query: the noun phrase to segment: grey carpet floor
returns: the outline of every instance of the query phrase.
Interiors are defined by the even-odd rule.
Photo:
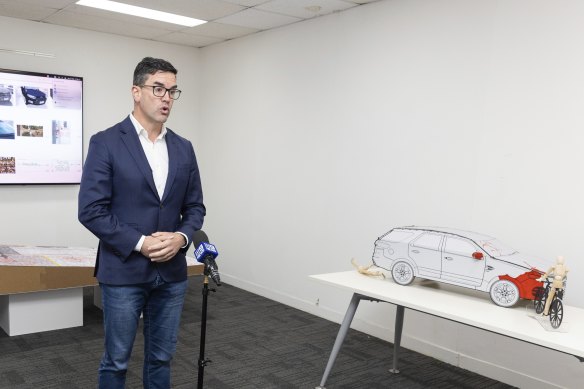
[[[313,388],[319,384],[338,330],[339,325],[229,285],[225,284],[209,295],[206,350],[205,357],[212,360],[204,369],[204,388],[209,389],[281,389]],[[10,337],[0,330],[0,388],[21,389],[87,389],[96,387],[96,371],[102,351],[103,336],[101,311],[93,305],[92,287],[84,290],[84,323],[82,327]],[[351,329],[327,382],[327,389],[386,388],[510,388],[510,386],[403,348],[400,350],[399,375],[387,372],[392,363],[392,344]],[[197,382],[202,295],[201,277],[191,277],[183,314],[177,354],[173,363],[173,388],[196,388]],[[141,388],[141,362],[143,350],[142,334],[136,340],[127,380],[127,388]]]

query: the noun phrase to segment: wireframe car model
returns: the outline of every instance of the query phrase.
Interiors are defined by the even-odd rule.
[[[376,266],[390,271],[395,282],[402,285],[408,285],[417,277],[428,279],[487,292],[495,304],[505,307],[510,307],[516,304],[520,298],[534,301],[536,291],[544,285],[538,279],[543,272],[529,265],[535,259],[527,257],[508,247],[493,237],[477,233],[447,228],[410,226],[406,227],[394,228],[376,240],[373,255],[373,262]]]
[[[25,104],[28,105],[28,104],[39,105],[45,104],[46,100],[46,93],[45,93],[37,88],[34,88],[22,86],[21,91],[25,99]]]

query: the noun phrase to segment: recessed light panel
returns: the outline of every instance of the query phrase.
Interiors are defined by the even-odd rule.
[[[107,0],[79,0],[76,4],[100,9],[135,16],[161,21],[165,22],[189,27],[193,27],[207,22],[206,21],[169,13],[150,9],[126,4]]]

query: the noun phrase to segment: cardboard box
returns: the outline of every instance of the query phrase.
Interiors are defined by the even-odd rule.
[[[31,292],[98,285],[97,281],[93,275],[94,271],[94,267],[67,267],[63,266],[53,267],[25,266],[0,266],[0,295]],[[188,276],[199,275],[203,274],[203,264],[194,264],[188,266]]]

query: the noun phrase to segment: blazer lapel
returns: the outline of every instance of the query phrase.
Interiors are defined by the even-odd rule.
[[[173,183],[176,176],[178,164],[177,156],[179,155],[179,151],[174,134],[168,129],[165,138],[168,152],[169,164],[168,174],[164,192],[162,199],[163,202],[170,192]]]
[[[129,117],[121,123],[121,137],[128,151],[136,163],[153,192],[157,198],[159,197],[157,191],[154,181],[151,168],[145,154],[135,129]]]

